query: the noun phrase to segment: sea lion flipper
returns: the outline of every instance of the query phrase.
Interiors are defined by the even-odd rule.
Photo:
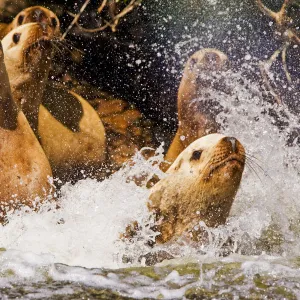
[[[53,117],[69,129],[74,132],[80,132],[80,127],[79,123],[83,116],[83,109],[81,104],[77,98],[69,92],[69,90],[62,86],[58,84],[51,82],[47,83],[43,96],[42,101],[42,105],[51,113]]]

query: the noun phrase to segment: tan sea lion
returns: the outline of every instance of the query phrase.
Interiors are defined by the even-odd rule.
[[[0,138],[0,193],[1,213],[3,219],[5,212],[3,207],[15,208],[19,204],[23,203],[29,206],[33,206],[33,201],[37,200],[41,201],[50,195],[54,190],[49,181],[52,174],[50,166],[45,154],[42,149],[22,111],[17,106],[12,97],[9,81],[4,62],[4,55],[1,43],[0,44]]]
[[[161,233],[157,238],[157,242],[163,243],[175,237],[180,237],[185,231],[193,231],[194,226],[198,225],[200,221],[204,221],[208,227],[216,227],[225,223],[230,211],[235,196],[239,187],[245,163],[245,151],[241,143],[235,137],[228,137],[221,134],[210,134],[195,141],[184,150],[177,158],[167,172],[168,176],[160,181],[152,188],[150,197],[149,210],[155,212],[158,223],[157,231]]]
[[[45,31],[50,33],[56,36],[60,36],[60,24],[59,20],[55,14],[50,10],[44,7],[40,6],[33,6],[25,9],[20,12],[16,16],[10,24],[6,24],[2,23],[0,25],[0,39],[3,39],[9,32],[17,27],[27,23],[39,23],[43,26]]]
[[[62,86],[54,83],[49,83],[45,91],[42,101],[43,105],[40,105],[38,130],[41,144],[49,160],[53,170],[54,175],[64,181],[76,180],[84,176],[100,178],[99,170],[106,157],[106,142],[105,129],[98,114],[88,102],[79,95],[66,89]]]
[[[5,55],[5,64],[6,64],[13,96],[15,101],[19,104],[36,136],[38,132],[38,115],[40,103],[47,83],[48,75],[51,63],[51,59],[53,51],[51,40],[52,36],[45,32],[43,26],[37,23],[29,23],[16,28],[6,35],[2,42],[3,48]]]
[[[218,132],[218,125],[215,120],[215,115],[218,108],[216,104],[209,100],[205,102],[207,95],[207,90],[219,88],[220,80],[214,80],[211,76],[222,71],[227,69],[229,64],[228,57],[223,53],[216,49],[211,49],[207,48],[196,52],[189,59],[186,64],[178,91],[178,98],[177,102],[178,110],[178,118],[179,120],[178,129],[171,145],[166,155],[165,160],[172,163],[183,150],[194,141],[199,138],[210,133]],[[166,171],[166,165],[162,168]],[[201,101],[197,101],[200,97]]]
[[[164,243],[175,239],[185,235],[190,236],[192,241],[197,241],[201,240],[201,234],[194,229],[203,220],[208,227],[216,227],[225,223],[227,219],[235,196],[239,187],[245,163],[245,151],[241,143],[235,137],[228,137],[221,134],[210,134],[195,141],[184,150],[177,158],[167,172],[168,176],[159,181],[151,190],[150,199],[148,206],[149,210],[155,214],[156,224],[152,229],[160,233],[156,238],[155,243]],[[126,228],[126,233],[121,237],[130,240],[140,228],[136,222]]]
[[[72,169],[78,169],[90,172],[92,168],[98,168],[105,157],[105,130],[97,113],[83,98],[62,88],[52,87],[47,80],[53,51],[51,40],[55,35],[44,31],[43,25],[36,23],[28,23],[16,28],[6,35],[3,41],[3,47],[5,54],[5,61],[8,65],[8,72],[14,98],[20,105],[34,131],[38,137],[50,162],[54,176],[66,180]]]

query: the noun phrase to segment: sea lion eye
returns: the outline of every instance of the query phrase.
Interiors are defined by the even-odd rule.
[[[21,15],[19,16],[17,21],[18,25],[21,25],[23,23],[24,19],[24,15]]]
[[[56,27],[58,23],[56,19],[57,18],[51,18],[51,23],[53,27]]]
[[[197,150],[193,152],[191,158],[190,157],[191,162],[193,160],[199,160],[201,156],[202,152],[203,151]]]
[[[15,33],[13,36],[13,41],[16,45],[18,43],[20,39],[21,33]]]

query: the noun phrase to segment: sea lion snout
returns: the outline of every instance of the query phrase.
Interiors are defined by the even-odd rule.
[[[43,11],[39,8],[35,9],[32,13],[33,17],[32,18],[34,22],[36,22],[40,23],[44,22],[47,17]]]
[[[223,154],[224,158],[231,155],[240,157],[244,157],[245,155],[245,151],[243,145],[234,137],[229,137],[225,136],[227,137],[222,138],[220,142],[218,143],[216,151],[219,152]]]
[[[27,8],[19,13],[11,24],[10,26],[10,30],[12,30],[17,27],[28,23],[37,23],[41,25],[45,34],[59,36],[60,34],[60,24],[59,20],[55,14],[50,10],[44,7],[40,6],[35,6]]]
[[[219,54],[214,51],[210,51],[210,52],[205,53],[204,58],[203,60],[205,65],[207,65],[211,68],[215,68],[220,65],[222,60]]]

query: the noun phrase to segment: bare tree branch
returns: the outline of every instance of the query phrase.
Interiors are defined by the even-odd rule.
[[[84,11],[87,6],[90,2],[90,0],[86,0],[82,7],[81,7],[79,12],[75,16],[73,20],[67,29],[64,33],[61,38],[61,40],[65,39],[66,36],[73,27],[78,21],[81,15]]]
[[[270,93],[275,99],[278,105],[281,105],[282,103],[282,102],[281,98],[277,95],[272,86],[270,82],[269,75],[269,71],[273,63],[281,52],[282,51],[281,47],[280,49],[276,50],[270,58],[266,61],[261,61],[259,64],[261,74],[266,85]]]
[[[103,1],[99,7],[97,11],[99,12],[97,13],[101,13],[105,6],[106,6],[107,2],[107,0],[103,0]]]
[[[76,14],[77,15],[70,13],[69,14],[74,17],[71,28],[75,24],[81,30],[85,32],[91,33],[95,33],[101,31],[102,31],[107,28],[110,27],[113,32],[115,32],[117,26],[122,18],[129,13],[136,7],[140,4],[142,0],[131,0],[129,4],[119,13],[117,15],[113,16],[111,21],[108,21],[104,20],[105,25],[95,28],[90,28],[92,29],[85,28],[78,23],[78,22],[80,15]],[[101,4],[98,9],[98,13],[101,13],[108,2],[107,0],[103,0]]]
[[[256,0],[257,3],[262,12],[263,12],[274,20],[282,33],[285,40],[284,46],[274,52],[272,56],[265,62],[261,62],[260,67],[261,73],[264,81],[266,85],[269,89],[271,94],[273,95],[277,102],[281,105],[282,101],[274,91],[272,87],[269,79],[268,72],[271,67],[273,63],[281,52],[281,59],[286,77],[289,83],[291,83],[292,79],[290,74],[288,70],[286,59],[287,50],[291,43],[293,41],[300,44],[300,38],[297,32],[293,29],[291,25],[293,24],[293,19],[287,15],[287,6],[294,0],[284,0],[283,4],[281,8],[278,12],[275,12],[266,7],[262,2],[262,0]]]
[[[290,84],[292,81],[290,73],[289,73],[286,61],[286,55],[287,49],[289,45],[288,42],[283,49],[282,52],[282,56],[283,68],[285,72],[285,74]]]

